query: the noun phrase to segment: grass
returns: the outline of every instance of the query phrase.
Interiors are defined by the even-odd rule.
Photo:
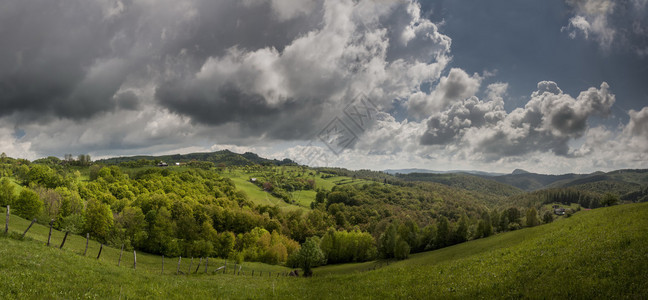
[[[310,204],[315,201],[316,194],[316,190],[304,190],[291,192],[296,204],[289,204],[265,192],[260,188],[249,181],[249,178],[258,177],[263,177],[263,172],[268,172],[267,170],[246,172],[242,169],[233,167],[219,174],[232,180],[239,190],[243,190],[248,196],[250,200],[256,204],[265,205],[275,205],[285,210],[292,210],[297,209],[310,210]],[[302,174],[301,178],[314,180],[316,188],[320,188],[326,190],[330,190],[335,186],[370,184],[375,182],[362,179],[354,179],[350,177],[342,176],[336,176],[328,178],[323,178],[314,171],[309,169],[302,171],[300,167],[286,166],[276,167],[270,172],[283,172],[283,174]]]
[[[188,276],[174,276],[171,271],[160,276],[154,255],[149,266],[140,268],[140,256],[138,252],[138,267],[136,271],[127,263],[116,267],[117,249],[108,250],[104,259],[97,260],[93,257],[84,257],[78,253],[79,238],[83,245],[85,239],[78,237],[64,251],[51,247],[46,247],[40,239],[43,228],[28,232],[29,240],[21,241],[0,235],[0,283],[0,299],[43,298],[270,298],[284,299],[301,298],[334,299],[345,298],[391,299],[398,298],[425,299],[436,298],[646,298],[648,290],[648,203],[622,205],[579,212],[571,217],[558,220],[550,224],[519,230],[469,242],[434,251],[412,255],[406,260],[378,265],[374,262],[316,267],[314,278],[262,277],[199,274]],[[17,232],[20,225],[12,225]],[[378,267],[373,271],[366,271],[374,266]]]
[[[283,210],[294,210],[299,209],[306,210],[310,210],[310,202],[306,201],[302,206],[289,204],[265,191],[249,181],[249,177],[255,177],[247,174],[240,170],[236,169],[227,172],[218,173],[224,177],[230,178],[237,188],[239,190],[244,191],[250,200],[257,205],[264,205],[277,206]],[[301,204],[303,203],[297,202]]]
[[[195,272],[200,260],[199,258],[193,258],[193,264],[191,258],[184,257],[180,259],[177,257],[172,258],[166,257],[164,260],[164,273],[162,273],[162,257],[142,252],[137,252],[137,270],[145,271],[157,274],[176,274],[178,266],[178,261],[180,260],[180,271],[184,273],[189,273],[189,268],[191,265],[191,274]],[[115,265],[119,264],[124,268],[132,268],[134,264],[134,258],[133,251],[124,250],[122,254],[121,263],[119,263],[120,249],[104,246],[98,261]],[[258,275],[258,272],[286,272],[291,270],[281,266],[252,262],[245,262],[236,267],[241,267],[241,271],[245,273],[250,273],[253,269]],[[64,250],[73,254],[83,256],[85,251],[86,238],[78,235],[69,234],[64,245]],[[47,239],[49,232],[49,227],[35,223],[29,230],[25,238],[46,245]],[[12,215],[10,221],[10,231],[16,235],[21,235],[31,222],[14,215]],[[101,244],[91,239],[88,244],[88,249],[85,256],[96,260]],[[50,246],[52,248],[59,248],[64,237],[64,233],[57,230],[52,230],[52,236]],[[218,258],[209,258],[207,273],[213,272],[217,268],[225,264],[225,260]],[[197,273],[205,273],[205,260]],[[235,261],[228,261],[227,265],[231,267],[234,265]],[[2,209],[2,219],[3,221],[6,209]]]

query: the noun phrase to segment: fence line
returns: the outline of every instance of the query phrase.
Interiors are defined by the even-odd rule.
[[[228,260],[224,258],[223,265],[210,272],[209,271],[209,257],[199,257],[199,261],[193,273],[198,274],[204,258],[204,274],[218,274],[221,269],[223,274],[228,274]],[[238,276],[246,276],[254,277],[257,273],[259,277],[263,277],[263,270],[256,270],[252,268],[247,269],[247,273],[243,268],[243,265],[235,262],[233,267],[231,267],[232,270],[231,275]],[[53,228],[53,220],[50,220],[47,237],[47,246],[51,245]],[[276,278],[287,276],[294,276],[295,271],[285,272],[275,271]],[[10,206],[7,204],[7,212],[5,226],[5,233],[8,233],[10,217]],[[25,237],[28,232],[37,221],[37,219],[33,219],[22,234],[21,239]],[[65,231],[59,249],[63,249],[70,232]],[[179,255],[176,275],[185,274],[180,269],[182,262],[182,257]],[[86,256],[89,248],[89,233],[86,233],[86,241],[83,256]],[[126,245],[122,244],[119,254],[117,267],[120,267],[123,255],[124,246]],[[133,269],[137,270],[137,257],[136,250],[133,250]],[[99,243],[100,245],[96,259],[100,259],[103,252],[104,243]],[[193,256],[189,263],[189,268],[186,275],[192,274],[193,264]],[[161,274],[164,275],[164,255],[161,256]],[[272,277],[272,271],[268,271],[268,277]]]

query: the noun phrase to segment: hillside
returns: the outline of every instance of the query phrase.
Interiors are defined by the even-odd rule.
[[[504,173],[489,172],[474,170],[452,170],[442,171],[425,169],[413,168],[408,169],[387,169],[383,172],[394,175],[399,174],[422,173],[444,174],[457,173],[463,173],[477,175],[490,176],[494,176],[507,175]]]
[[[513,186],[526,191],[533,191],[541,189],[557,181],[567,181],[584,176],[577,174],[549,175],[525,172],[516,172],[515,174],[487,177],[488,178],[499,182],[505,184]]]
[[[502,234],[434,251],[412,255],[409,259],[400,262],[336,265],[316,268],[314,278],[268,277],[257,277],[216,274],[197,274],[188,276],[162,275],[146,268],[134,270],[131,265],[123,264],[119,267],[113,262],[82,256],[73,252],[45,246],[42,241],[29,240],[19,241],[0,234],[0,267],[3,271],[0,275],[0,299],[15,299],[52,297],[69,298],[139,298],[148,297],[177,299],[189,297],[202,299],[225,298],[264,298],[337,299],[341,297],[372,298],[511,298],[641,298],[648,293],[648,256],[644,255],[648,244],[648,203],[641,203],[598,209],[577,214],[570,218],[545,225]],[[378,265],[376,271],[363,271]]]
[[[140,156],[118,157],[98,160],[94,163],[103,164],[116,164],[141,161],[143,160],[157,163],[161,161],[171,164],[178,162],[183,163],[192,161],[211,162],[216,165],[221,164],[228,166],[242,166],[259,164],[262,165],[294,165],[295,163],[288,159],[280,160],[263,158],[254,153],[248,152],[241,154],[235,153],[228,150],[219,150],[221,151],[211,152],[167,155],[153,156]]]
[[[469,174],[461,173],[442,174],[422,173],[410,173],[408,174],[401,174],[397,175],[398,178],[409,181],[427,181],[439,183],[453,187],[481,193],[486,193],[499,196],[509,196],[525,192],[524,191],[511,185],[501,183],[491,179]]]
[[[479,176],[485,179],[490,179],[505,184],[513,186],[526,191],[534,191],[549,188],[566,188],[571,187],[581,190],[592,191],[601,193],[610,192],[616,193],[622,195],[631,191],[640,190],[642,186],[648,185],[648,170],[618,170],[605,173],[603,172],[597,172],[590,174],[572,174],[552,175],[532,173],[522,170],[516,170],[512,173],[507,175],[497,176]]]

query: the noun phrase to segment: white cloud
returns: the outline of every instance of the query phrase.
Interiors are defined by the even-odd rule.
[[[646,8],[648,1],[642,0],[633,0],[629,3],[623,1],[601,0],[566,0],[567,5],[571,7],[573,15],[566,26],[562,27],[560,30],[568,32],[570,38],[575,39],[580,32],[586,40],[590,39],[596,41],[604,51],[610,51],[614,46],[619,50],[625,51],[629,50],[634,52],[641,57],[645,56],[644,51],[647,47],[648,40],[643,32],[646,21]]]
[[[452,68],[447,76],[441,78],[437,86],[429,94],[419,91],[411,95],[407,103],[409,115],[419,119],[428,117],[433,113],[444,109],[456,102],[466,99],[475,95],[481,84],[482,79],[478,74],[468,75],[464,70],[457,68]]]

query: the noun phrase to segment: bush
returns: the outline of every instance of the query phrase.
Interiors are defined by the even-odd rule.
[[[81,214],[72,214],[62,218],[59,222],[59,227],[62,231],[69,232],[75,234],[79,234],[83,233],[83,230],[85,226],[85,217]]]
[[[102,203],[95,199],[90,199],[87,204],[86,214],[85,231],[98,238],[100,241],[105,242],[109,238],[109,234],[114,224],[113,215],[108,205]]]
[[[394,257],[397,259],[406,259],[409,255],[410,251],[410,247],[407,242],[401,239],[399,239],[394,250]]]
[[[17,215],[27,219],[31,219],[37,216],[40,212],[43,206],[43,204],[40,200],[37,193],[29,189],[25,188],[21,192],[18,198],[14,202],[14,208]]]
[[[240,264],[245,261],[244,258],[244,253],[242,252],[231,252],[228,258],[230,260],[232,260],[236,262],[236,264]]]
[[[0,180],[0,206],[3,206],[10,205],[13,201],[15,197],[14,194],[14,188],[9,179],[5,177]]]
[[[320,265],[325,264],[325,258],[319,246],[318,238],[312,237],[313,238],[308,238],[301,248],[297,253],[297,257],[296,257],[298,264],[304,273],[304,277],[312,276],[312,268]]]

